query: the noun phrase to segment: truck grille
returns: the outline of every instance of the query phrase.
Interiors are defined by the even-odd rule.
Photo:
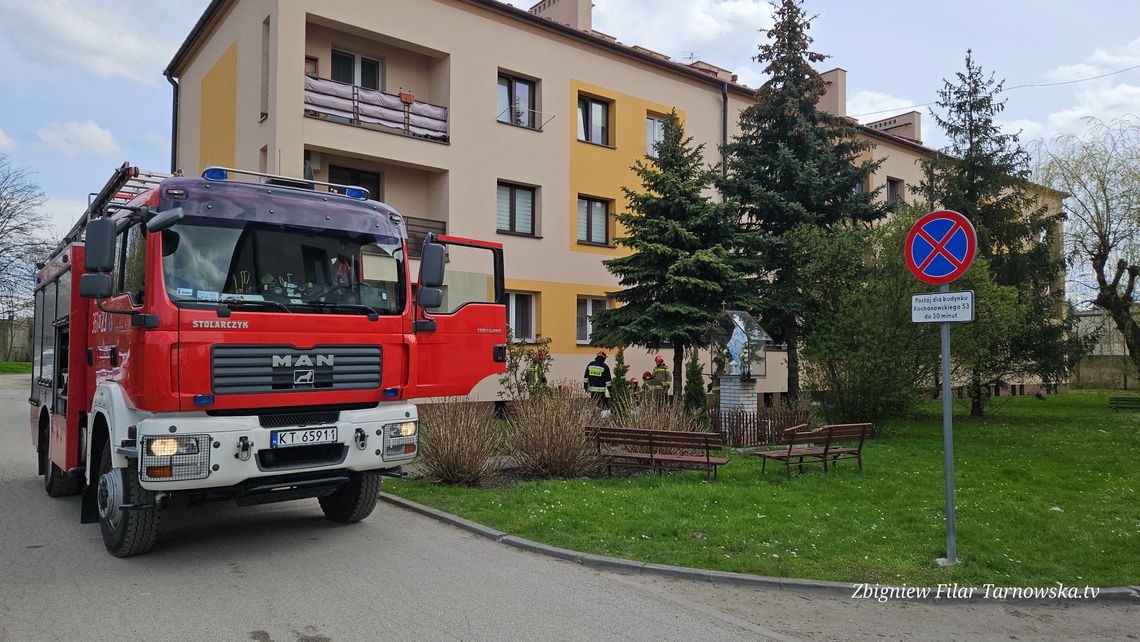
[[[291,346],[258,345],[254,346],[229,345],[215,345],[212,350],[212,389],[215,394],[238,394],[311,391],[377,389],[381,384],[381,346],[317,346],[311,349],[298,349]]]
[[[315,411],[274,413],[258,414],[259,426],[266,428],[276,428],[313,425],[329,425],[336,424],[339,420],[340,410],[333,410],[329,411]]]

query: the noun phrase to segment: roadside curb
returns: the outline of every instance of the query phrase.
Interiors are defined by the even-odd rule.
[[[521,550],[560,560],[574,562],[590,568],[623,574],[641,574],[669,578],[798,592],[822,593],[850,598],[857,584],[830,581],[775,577],[665,565],[590,554],[548,545],[511,535],[440,510],[423,505],[382,491],[379,500],[456,527],[483,538]],[[974,599],[965,600],[927,598],[910,600],[941,604],[950,604],[991,602],[1000,603],[1093,603],[1105,601],[1140,603],[1140,586],[1102,588],[1096,600],[1079,600],[1038,598]],[[888,587],[880,585],[870,585],[876,587],[916,590],[922,587]]]

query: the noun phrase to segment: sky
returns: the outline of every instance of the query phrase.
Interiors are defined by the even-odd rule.
[[[1009,131],[1021,131],[1024,141],[1083,131],[1086,116],[1108,119],[1127,113],[1140,113],[1140,3],[1133,0],[1064,1],[1060,0],[893,0],[805,0],[806,11],[816,16],[811,32],[814,50],[831,56],[818,70],[842,67],[847,71],[848,112],[865,123],[916,108],[923,113],[923,143],[936,148],[946,144],[928,112],[943,81],[962,68],[966,49],[973,49],[976,62],[1006,81],[1008,103],[1001,122]],[[52,220],[44,234],[61,235],[84,211],[88,192],[97,191],[124,160],[146,169],[169,170],[172,89],[161,72],[203,10],[208,0],[0,0],[0,111],[0,151],[16,166],[27,168],[49,199],[43,210]],[[630,45],[642,45],[683,61],[702,60],[734,71],[745,85],[758,86],[763,82],[760,66],[751,60],[763,35],[758,31],[771,24],[772,7],[764,0],[594,0],[594,28]]]

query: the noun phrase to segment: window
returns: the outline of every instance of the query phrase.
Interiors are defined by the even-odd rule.
[[[536,129],[540,126],[535,117],[536,113],[536,100],[535,83],[504,74],[500,74],[498,78],[498,121],[505,123]]]
[[[332,50],[331,59],[331,80],[357,85],[364,88],[376,90],[381,89],[381,63],[378,61],[342,51]]]
[[[655,144],[665,139],[664,138],[665,119],[658,116],[648,115],[646,121],[646,155],[654,159],[658,157],[655,148]]]
[[[535,295],[527,293],[518,293],[512,292],[507,294],[507,311],[508,325],[516,342],[533,342],[535,338],[535,326],[534,319],[535,315],[534,304]]]
[[[578,343],[584,344],[588,344],[591,340],[593,328],[592,317],[602,310],[607,308],[607,299],[580,297],[577,300],[576,325],[576,339]]]
[[[608,201],[580,197],[578,201],[578,241],[582,243],[608,245]]]
[[[887,202],[893,204],[904,199],[904,185],[903,181],[898,179],[888,178],[887,181]]]
[[[596,99],[585,97],[579,97],[578,106],[578,136],[579,140],[602,145],[609,145],[609,114],[610,104]]]
[[[119,235],[119,255],[115,294],[128,294],[133,305],[138,306],[143,304],[144,297],[146,266],[146,238],[144,226],[140,224],[134,224]]]
[[[306,56],[305,61],[305,75],[313,77],[319,77],[319,65],[317,57]]]
[[[863,180],[857,180],[854,185],[853,192],[856,194],[861,194],[865,192],[865,188]]]
[[[535,190],[531,188],[513,185],[499,182],[497,190],[497,231],[535,236]]]
[[[363,187],[369,190],[371,200],[383,201],[382,177],[379,173],[338,166],[329,165],[329,182],[334,184]],[[337,193],[342,193],[342,190],[334,188]]]

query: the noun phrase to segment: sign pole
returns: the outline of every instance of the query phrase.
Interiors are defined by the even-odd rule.
[[[907,267],[916,278],[924,283],[939,286],[939,294],[917,294],[912,297],[912,323],[940,323],[941,337],[945,506],[947,545],[947,557],[938,559],[939,565],[957,564],[954,490],[950,345],[950,323],[973,322],[975,309],[972,291],[950,293],[949,284],[964,274],[973,260],[977,245],[976,233],[971,222],[958,212],[939,210],[920,217],[911,228],[904,247],[904,257]]]
[[[956,564],[956,554],[955,506],[954,495],[953,464],[952,412],[950,352],[950,323],[944,321],[941,326],[942,385],[943,408],[945,499],[945,511],[947,523],[947,553],[946,564]],[[940,288],[941,293],[949,293],[949,284],[943,284]]]

